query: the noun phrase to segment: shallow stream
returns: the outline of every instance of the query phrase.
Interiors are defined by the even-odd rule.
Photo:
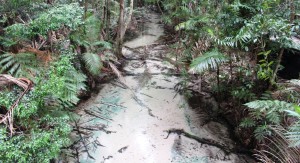
[[[85,137],[86,143],[81,145],[82,148],[78,148],[79,162],[132,163],[168,163],[173,162],[177,163],[224,162],[235,162],[239,163],[252,161],[248,157],[234,154],[225,155],[223,151],[216,147],[200,143],[195,140],[186,137],[179,134],[168,134],[167,130],[174,129],[182,129],[187,132],[200,137],[214,140],[231,146],[235,143],[229,138],[228,130],[225,125],[215,122],[210,122],[203,124],[204,117],[207,117],[206,113],[191,108],[188,104],[185,98],[174,90],[175,85],[181,80],[178,76],[172,74],[174,67],[160,58],[165,55],[167,46],[156,42],[160,36],[164,33],[163,27],[159,24],[160,20],[160,15],[149,11],[150,22],[145,24],[146,29],[145,34],[129,42],[125,43],[124,54],[129,59],[124,69],[124,77],[102,85],[103,87],[98,94],[78,106],[78,114],[80,118],[78,125],[90,135]],[[78,133],[73,133],[74,139],[78,138]],[[98,128],[100,130],[90,130],[92,129]],[[99,115],[98,117],[92,115]]]

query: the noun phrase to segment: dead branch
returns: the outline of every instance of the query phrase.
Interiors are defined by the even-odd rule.
[[[100,104],[101,104],[113,107],[122,108],[127,108],[121,105],[114,104],[106,103],[101,101]]]
[[[216,147],[220,149],[227,155],[232,154],[230,153],[243,154],[252,155],[253,153],[252,151],[241,147],[229,147],[228,145],[218,142],[214,140],[205,138],[201,138],[197,136],[191,134],[187,132],[182,129],[170,129],[168,130],[164,131],[168,133],[167,137],[164,139],[167,139],[171,133],[176,133],[174,134],[182,135],[188,138],[195,140],[200,143],[205,144]]]
[[[102,116],[97,114],[92,111],[86,109],[84,110],[86,114],[99,118],[105,120],[109,121],[113,121],[113,120]]]
[[[12,136],[14,132],[13,123],[13,112],[14,110],[18,105],[20,101],[23,97],[30,89],[32,85],[32,83],[29,79],[23,78],[15,78],[10,75],[7,75],[4,74],[0,75],[0,81],[3,81],[4,85],[6,83],[11,83],[11,82],[23,88],[24,90],[22,93],[8,110],[8,112],[3,116],[1,116],[0,124],[3,123],[8,127],[10,131],[10,135]]]
[[[74,118],[73,120],[75,124],[76,129],[78,132],[80,139],[81,141],[82,139],[82,142],[86,150],[88,157],[94,160],[96,159],[92,156],[91,155],[89,152],[88,147],[88,145],[86,144],[84,139],[81,133],[79,128],[78,123]]]

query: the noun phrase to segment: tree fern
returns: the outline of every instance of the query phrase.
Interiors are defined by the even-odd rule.
[[[218,65],[227,61],[228,60],[226,56],[221,53],[217,50],[216,49],[208,52],[207,52],[202,56],[200,56],[193,60],[191,66],[190,64],[190,68],[189,72],[196,73],[202,73],[207,70],[212,69],[218,68]]]
[[[94,53],[86,53],[83,55],[83,59],[85,62],[86,67],[89,71],[91,73],[94,75],[96,75],[100,73],[100,68],[101,70],[102,64],[101,59],[99,55]]]

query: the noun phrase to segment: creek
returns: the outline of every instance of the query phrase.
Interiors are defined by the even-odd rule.
[[[183,131],[201,139],[216,142],[223,144],[229,148],[233,147],[236,143],[230,137],[230,132],[225,124],[213,121],[208,121],[209,114],[199,108],[191,107],[184,96],[180,95],[174,88],[177,83],[181,80],[180,76],[175,74],[175,67],[161,58],[167,55],[167,45],[156,41],[164,34],[163,25],[159,24],[161,16],[153,12],[149,12],[148,15],[150,21],[145,24],[145,30],[141,36],[135,39],[125,43],[123,50],[124,56],[128,59],[123,71],[124,73],[122,78],[113,80],[101,85],[101,89],[98,93],[93,95],[90,99],[80,104],[77,108],[77,112],[79,119],[76,123],[84,133],[74,132],[71,134],[74,141],[80,138],[85,140],[85,143],[80,143],[75,150],[79,157],[77,161],[85,163],[94,162],[117,163],[168,163],[173,162],[177,163],[224,162],[234,162],[238,163],[247,162],[254,162],[249,156],[241,154],[232,153],[228,153],[213,144],[200,142],[178,131]],[[69,158],[70,162],[76,161]]]

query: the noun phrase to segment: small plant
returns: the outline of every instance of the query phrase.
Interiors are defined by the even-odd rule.
[[[215,69],[217,70],[217,75],[216,73],[218,92],[218,97],[220,97],[220,89],[219,91],[220,85],[220,69],[219,71],[220,64],[224,63],[228,61],[228,59],[225,55],[218,51],[218,49],[214,49],[214,50],[204,53],[204,55],[198,57],[192,61],[189,72],[194,73],[203,73],[203,72],[208,70]]]
[[[272,78],[273,74],[273,68],[272,70],[273,64],[275,62],[271,61],[268,61],[269,55],[271,52],[271,50],[268,51],[259,53],[258,56],[263,56],[263,60],[262,58],[259,62],[257,75],[258,77],[258,79],[265,80],[270,80]]]
[[[284,114],[283,113],[287,110],[294,110],[294,105],[290,103],[284,102],[286,101],[272,100],[257,100],[245,104],[249,109],[250,107],[250,114],[249,112],[250,117],[244,118],[242,122],[240,123],[240,127],[246,128],[251,127],[255,127],[254,134],[255,138],[260,141],[263,141],[266,136],[271,136],[272,132],[270,126],[273,125],[280,125],[283,119]]]

